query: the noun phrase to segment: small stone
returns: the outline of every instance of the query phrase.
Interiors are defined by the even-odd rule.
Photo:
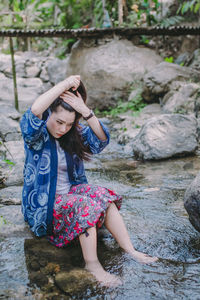
[[[30,277],[30,282],[37,285],[38,287],[42,287],[47,284],[48,284],[48,280],[47,276],[39,272],[32,272],[31,274],[30,272],[29,279]]]

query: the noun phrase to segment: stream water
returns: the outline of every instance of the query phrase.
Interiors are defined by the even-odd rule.
[[[113,189],[122,194],[124,199],[121,212],[128,229],[132,241],[136,249],[159,257],[159,261],[151,265],[142,265],[136,262],[121,250],[111,236],[104,230],[100,235],[98,245],[99,258],[106,270],[118,275],[123,279],[124,285],[113,288],[100,287],[96,283],[84,284],[81,288],[71,283],[71,291],[66,291],[59,289],[59,284],[54,281],[55,273],[72,271],[74,269],[83,267],[83,261],[79,245],[73,245],[65,249],[56,249],[43,239],[41,240],[31,237],[27,229],[27,234],[10,235],[0,240],[0,299],[115,299],[119,300],[134,299],[200,299],[200,235],[191,225],[183,205],[183,198],[185,190],[200,169],[200,162],[199,157],[189,157],[156,162],[134,163],[132,158],[124,156],[123,152],[112,150],[112,146],[96,159],[86,165],[89,182],[100,184]],[[20,207],[18,211],[20,215]]]

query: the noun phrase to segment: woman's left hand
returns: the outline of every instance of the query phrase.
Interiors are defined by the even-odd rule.
[[[60,95],[60,98],[67,103],[79,113],[83,115],[84,116],[89,114],[90,110],[86,105],[83,100],[79,92],[77,91],[76,90],[76,95],[68,91],[66,91]]]

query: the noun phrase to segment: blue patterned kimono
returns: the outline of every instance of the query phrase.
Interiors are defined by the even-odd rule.
[[[53,209],[55,197],[57,178],[57,153],[55,139],[50,134],[47,129],[46,123],[49,115],[47,111],[44,114],[43,120],[41,120],[32,113],[31,109],[28,109],[22,117],[20,124],[23,138],[24,140],[25,156],[24,175],[24,183],[22,195],[22,212],[31,229],[36,236],[43,236],[52,232]],[[83,183],[87,183],[83,162],[76,154],[72,156],[65,152],[69,180],[72,185],[77,185]],[[81,125],[81,131],[84,143],[84,144],[89,146],[92,153],[95,154],[101,152],[109,142],[109,133],[107,128],[101,122],[101,125],[107,137],[106,141],[99,140],[90,127]]]

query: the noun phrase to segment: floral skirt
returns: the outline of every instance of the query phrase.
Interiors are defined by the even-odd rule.
[[[53,232],[51,236],[48,236],[49,241],[58,247],[64,247],[81,234],[84,233],[88,236],[87,229],[95,226],[99,228],[102,226],[104,222],[106,211],[110,203],[114,202],[119,210],[121,206],[122,197],[118,195],[113,191],[109,189],[102,187],[94,185],[84,184],[79,184],[81,185],[72,186],[68,194],[64,194],[62,195],[56,194],[56,197],[53,212]]]

